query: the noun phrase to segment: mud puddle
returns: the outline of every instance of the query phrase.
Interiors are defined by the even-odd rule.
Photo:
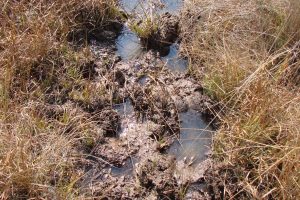
[[[178,14],[183,5],[183,0],[155,0],[151,1],[141,0],[121,0],[120,4],[124,11],[131,14],[137,16],[134,18],[139,18],[142,20],[146,18],[151,18],[157,16],[163,16],[163,14],[168,13],[165,17],[168,18],[172,16]],[[116,41],[117,53],[122,59],[127,61],[131,60],[136,59],[142,56],[147,50],[142,44],[141,40],[136,33],[130,30],[130,28],[125,24],[122,30]],[[165,62],[166,66],[170,68],[174,71],[185,72],[187,68],[188,64],[187,60],[180,57],[179,54],[179,44],[175,42],[175,43],[168,45],[161,50],[165,54],[161,59]],[[163,41],[167,43],[170,41]],[[169,33],[163,33],[166,34],[171,34]]]
[[[181,123],[180,128],[180,135],[178,141],[174,142],[169,149],[168,153],[175,156],[177,161],[182,161],[186,162],[189,166],[194,165],[199,163],[207,158],[207,154],[209,153],[211,144],[211,140],[213,132],[209,125],[204,121],[202,116],[199,112],[192,110],[188,110],[187,112],[179,114]]]
[[[112,175],[117,177],[124,176],[133,176],[134,174],[134,169],[136,162],[137,164],[139,160],[137,158],[133,157],[132,157],[128,159],[127,159],[125,163],[122,167],[112,167],[110,168],[111,170]]]
[[[128,61],[137,59],[141,57],[146,53],[146,49],[143,46],[139,37],[126,26],[125,25],[122,31],[118,37],[116,41],[117,53],[124,61]],[[174,43],[169,47],[168,54],[165,56],[160,58],[171,71],[176,72],[184,73],[187,72],[188,65],[188,61],[180,56],[179,53],[179,45],[178,43]]]
[[[95,55],[99,56],[100,63],[99,76],[97,80],[102,82],[110,89],[113,105],[99,110],[100,123],[104,133],[110,130],[110,134],[106,134],[91,151],[92,156],[99,158],[104,162],[87,174],[98,174],[100,178],[90,179],[91,175],[85,177],[83,183],[96,185],[102,190],[101,195],[105,194],[107,198],[118,199],[182,199],[182,189],[186,188],[194,194],[209,164],[208,156],[210,148],[213,131],[202,116],[208,113],[212,105],[208,97],[203,94],[201,85],[187,74],[188,61],[180,57],[178,42],[170,44],[168,54],[162,58],[156,51],[145,49],[137,35],[124,25],[123,29],[113,45],[92,47]],[[148,1],[140,1],[122,0],[121,4],[126,12],[135,13],[142,9],[148,9]],[[163,5],[160,10],[154,10],[158,14],[167,12],[177,14],[184,2],[177,0],[162,1]],[[194,184],[192,189],[188,189],[188,184]],[[105,59],[101,62],[101,55],[105,55]],[[187,194],[186,199],[190,199],[191,194]]]
[[[214,132],[207,122],[204,121],[202,114],[194,110],[190,109],[185,112],[179,113],[180,127],[180,132],[179,136],[167,150],[167,154],[171,155],[175,157],[178,163],[183,162],[187,167],[194,168],[208,157],[211,147],[211,140]],[[114,109],[118,112],[121,117],[121,124],[119,132],[119,137],[124,137],[128,133],[129,129],[136,129],[140,122],[137,121],[134,115],[134,109],[132,103],[130,99],[126,99],[124,103],[115,105]],[[131,156],[125,163],[122,167],[112,167],[112,174],[119,176],[122,175],[132,175],[135,164],[140,160]]]
[[[179,44],[175,43],[170,46],[169,54],[161,59],[165,62],[167,67],[172,71],[179,72],[183,73],[187,71],[188,65],[188,61],[185,59],[181,57],[180,58],[179,51]]]
[[[125,99],[123,103],[117,104],[114,105],[113,109],[117,111],[121,117],[122,116],[124,118],[128,116],[133,115],[134,109],[133,111],[133,106],[131,100],[127,98],[128,99]]]
[[[124,26],[121,33],[118,37],[116,41],[117,53],[123,60],[132,60],[137,58],[141,56],[144,51],[144,49],[138,36],[133,32],[126,26]]]
[[[175,14],[179,12],[183,5],[183,1],[181,0],[162,0],[158,1],[154,0],[155,1],[143,0],[121,0],[120,3],[121,7],[123,8],[125,12],[133,14],[144,15],[148,13],[151,13],[151,10],[157,14],[162,14],[168,12],[172,14]]]

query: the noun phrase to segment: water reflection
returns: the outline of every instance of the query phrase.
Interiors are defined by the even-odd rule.
[[[146,16],[150,14],[152,8],[152,12],[157,13],[155,14],[160,14],[168,12],[172,14],[176,14],[181,9],[183,5],[183,1],[181,0],[121,0],[120,3],[123,9],[128,13],[141,15]]]
[[[170,45],[170,50],[168,55],[162,58],[162,60],[166,62],[167,67],[169,68],[173,71],[181,72],[185,72],[187,69],[188,65],[188,61],[185,59],[180,57],[179,52],[179,46],[177,43]]]
[[[143,50],[143,48],[140,40],[138,36],[129,29],[128,27],[124,26],[122,31],[120,35],[116,40],[117,52],[121,57],[124,60],[129,60],[137,58],[142,54]]]
[[[207,155],[206,155],[210,150],[213,131],[203,119],[201,113],[193,110],[189,110],[188,112],[182,113],[180,115],[181,126],[181,130],[180,137],[178,141],[174,142],[168,151],[168,154],[175,155],[177,160],[191,159],[195,161],[194,163],[198,163],[206,159]]]

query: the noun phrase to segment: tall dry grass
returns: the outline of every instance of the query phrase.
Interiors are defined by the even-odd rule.
[[[221,126],[214,139],[214,154],[217,161],[223,163],[231,176],[222,175],[220,183],[224,188],[222,192],[226,199],[300,199],[300,126],[300,98],[299,87],[300,53],[299,49],[300,1],[294,0],[269,0],[265,1],[255,0],[244,1],[234,0],[194,0],[186,2],[186,12],[183,17],[182,32],[184,50],[191,58],[190,71],[202,81],[207,93],[213,98],[219,101],[221,106],[220,118]]]
[[[97,134],[91,127],[93,123],[85,116],[73,109],[61,108],[59,114],[52,114],[43,109],[49,106],[45,100],[49,92],[58,88],[71,87],[76,80],[71,72],[85,63],[89,62],[91,58],[90,52],[84,46],[85,34],[103,26],[110,19],[114,17],[114,10],[115,2],[108,0],[88,0],[82,1],[72,0],[42,1],[28,0],[14,1],[0,0],[0,7],[0,135],[0,199],[26,199],[30,198],[49,199],[72,199],[80,197],[76,183],[82,174],[76,167],[78,162],[85,158],[77,151],[78,145],[82,139]],[[74,32],[82,34],[83,45],[74,47],[73,38]]]

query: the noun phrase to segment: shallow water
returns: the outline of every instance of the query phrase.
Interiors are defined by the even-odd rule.
[[[175,156],[177,161],[183,160],[187,160],[187,162],[192,162],[196,164],[206,159],[207,158],[207,154],[210,150],[211,142],[213,131],[203,119],[202,115],[198,112],[193,110],[189,110],[184,113],[180,113],[181,129],[180,133],[180,137],[177,141],[173,143],[167,152],[170,154]]]
[[[185,59],[180,57],[179,52],[179,46],[177,43],[170,45],[170,50],[168,55],[162,58],[163,61],[166,62],[166,66],[172,71],[181,72],[185,72],[187,69],[188,65],[188,61]]]
[[[127,27],[125,25],[120,35],[117,39],[116,43],[117,49],[117,54],[120,55],[123,60],[127,61],[135,59],[140,57],[145,51],[138,36]],[[176,42],[170,46],[168,55],[164,57],[160,58],[166,63],[166,65],[171,71],[180,72],[186,72],[188,67],[188,61],[180,56],[179,53],[179,46]]]
[[[130,60],[135,59],[141,56],[145,50],[141,43],[140,38],[126,26],[124,26],[122,31],[116,41],[117,52],[123,60]],[[174,44],[170,46],[169,54],[162,58],[166,63],[167,66],[172,70],[182,72],[186,70],[188,64],[187,60],[179,57],[178,52],[178,44]],[[143,0],[121,0],[121,5],[126,12],[131,13],[137,13],[143,15],[148,15],[145,13],[149,13],[149,5],[150,7],[149,1]],[[172,14],[175,14],[179,12],[183,5],[183,0],[160,0],[164,7],[155,11],[156,14],[162,14],[168,12]],[[159,0],[152,0],[157,1]]]
[[[117,111],[121,117],[125,117],[130,115],[133,114],[133,107],[132,103],[130,99],[125,99],[123,103],[117,104],[114,105],[113,109]]]
[[[158,4],[162,5],[161,7],[153,8],[151,5],[150,0],[121,0],[120,3],[122,8],[128,13],[133,13],[138,14],[144,16],[146,16],[150,14],[150,8],[154,9],[154,13],[160,14],[163,13],[168,12],[172,14],[175,14],[179,12],[183,5],[183,1],[181,0],[152,0],[152,2],[161,2]]]
[[[172,144],[170,148],[167,151],[168,154],[175,156],[177,161],[181,161],[183,160],[195,164],[199,163],[207,158],[207,155],[210,150],[213,132],[212,130],[204,120],[201,114],[193,110],[189,110],[184,113],[180,113],[180,118],[181,122],[180,138]],[[139,58],[145,51],[138,36],[129,29],[128,27],[124,26],[123,30],[116,42],[117,46],[117,52],[123,60],[127,61]],[[161,58],[169,69],[174,72],[185,73],[187,70],[188,64],[187,60],[179,56],[179,44],[175,43],[170,46],[170,50],[167,56]],[[131,102],[128,98],[123,104],[119,104],[114,107],[123,119],[119,135],[123,135],[130,126],[134,126],[138,123],[134,119],[134,110]],[[149,1],[141,0],[121,0],[121,4],[124,10],[129,13],[136,13],[140,14],[149,8]],[[112,174],[116,176],[128,175],[132,175],[134,164],[138,162],[137,158],[129,158],[122,168],[111,167]],[[178,13],[183,4],[182,0],[161,0],[165,5],[165,7],[157,12],[157,14],[167,12],[174,13]],[[146,75],[137,80],[140,85],[144,86],[149,78]]]
[[[134,115],[134,109],[132,103],[130,99],[124,99],[124,102],[119,104],[115,104],[113,108],[113,109],[117,111],[121,118],[121,126],[119,131],[118,132],[118,133],[119,138],[126,129],[128,125],[129,121],[133,121],[131,120],[133,113]],[[131,175],[133,174],[134,164],[134,163],[138,162],[132,157],[128,159],[127,159],[123,166],[121,167],[109,167],[113,176],[120,176]],[[128,121],[127,120],[125,119],[128,119]]]
[[[124,26],[122,31],[116,41],[117,50],[117,54],[119,54],[123,60],[129,60],[137,58],[143,53],[144,49],[138,36],[129,29],[128,27]]]

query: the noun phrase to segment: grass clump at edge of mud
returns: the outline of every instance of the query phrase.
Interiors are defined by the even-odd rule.
[[[89,49],[85,47],[90,33],[100,32],[120,17],[114,1],[97,0],[79,1],[68,0],[51,2],[47,1],[1,1],[0,28],[1,39],[0,44],[0,133],[0,191],[2,199],[15,198],[79,198],[85,194],[80,194],[79,189],[76,184],[83,172],[78,167],[78,163],[84,162],[85,158],[77,148],[82,143],[89,148],[101,134],[93,125],[93,121],[75,107],[61,106],[72,91],[82,91],[82,99],[91,95],[86,94],[91,86],[90,73],[86,70],[94,60]],[[106,93],[102,88],[99,93],[100,97]],[[89,92],[95,93],[95,89]]]
[[[215,0],[211,1],[193,1],[187,2],[181,25],[183,50],[191,60],[190,72],[200,79],[208,95],[220,102],[221,111],[219,115],[221,125],[214,139],[214,156],[216,163],[221,163],[215,170],[211,183],[216,198],[233,199],[298,199],[300,194],[299,159],[300,152],[299,127],[300,122],[299,101],[299,67],[300,63],[299,38],[299,22],[300,2],[293,0],[288,1],[274,0],[265,2],[253,0],[245,2],[230,0],[224,1]]]
[[[140,38],[142,43],[146,49],[150,49],[157,50],[162,56],[166,56],[169,52],[169,47],[177,40],[179,33],[179,22],[178,24],[179,19],[177,15],[168,13],[153,15],[145,12],[141,19],[129,19],[129,28]]]

